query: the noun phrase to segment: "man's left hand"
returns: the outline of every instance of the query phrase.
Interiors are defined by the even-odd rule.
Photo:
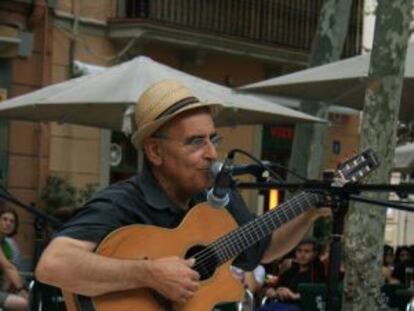
[[[313,208],[304,213],[314,221],[320,218],[323,218],[332,217],[332,209],[328,207],[323,207],[319,208]]]

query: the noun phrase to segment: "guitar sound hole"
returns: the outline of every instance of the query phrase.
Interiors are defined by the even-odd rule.
[[[201,245],[197,245],[190,248],[186,253],[185,258],[195,258],[196,262],[194,268],[200,275],[200,280],[205,280],[211,277],[214,273],[216,269],[219,264],[219,261],[215,253],[209,248],[205,246]]]

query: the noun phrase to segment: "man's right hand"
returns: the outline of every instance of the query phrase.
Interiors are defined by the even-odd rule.
[[[182,304],[186,303],[192,297],[199,287],[199,274],[191,268],[195,265],[195,259],[187,259],[187,260],[177,257],[164,257],[166,258],[155,259],[150,262],[150,271],[151,277],[149,281],[150,287],[156,290],[164,296],[174,302]]]

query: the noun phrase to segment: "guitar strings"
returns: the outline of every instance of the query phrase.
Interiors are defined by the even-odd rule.
[[[229,249],[229,253],[223,251],[223,254],[219,253],[218,255],[221,262],[224,262],[233,257],[232,251],[236,253],[240,253],[239,245],[243,242],[243,238],[238,238],[236,233],[248,233],[252,237],[258,233],[257,238],[261,239],[277,227],[278,224],[275,224],[274,219],[278,220],[281,225],[304,211],[302,210],[297,213],[294,208],[302,205],[297,202],[300,198],[301,193],[288,202],[286,206],[282,206],[273,213],[266,214],[262,217],[257,219],[259,221],[253,221],[244,226],[241,227],[230,233],[226,238],[222,238],[213,243],[215,247],[225,246]],[[218,262],[211,257],[216,255],[207,249],[206,249],[197,254],[202,254],[200,258],[196,261],[194,268],[200,267],[208,263],[207,269],[209,269]],[[256,226],[261,223],[264,224],[268,223],[269,218],[273,223],[273,227],[268,233],[264,232],[259,232],[256,228],[261,228],[261,226]],[[310,207],[316,202],[307,202]],[[290,204],[292,206],[292,210],[284,210],[288,208]],[[305,196],[305,201],[308,201],[308,195]],[[247,247],[251,244],[247,239]],[[287,219],[281,219],[283,217]]]
[[[267,213],[263,216],[229,233],[227,237],[219,239],[212,243],[212,247],[204,249],[195,255],[196,261],[193,269],[202,268],[206,268],[208,271],[218,263],[222,263],[233,257],[241,252],[240,245],[247,247],[254,244],[246,236],[246,234],[258,241],[270,233],[279,225],[289,221],[309,207],[314,206],[317,201],[317,196],[307,192],[302,192],[284,204],[283,204],[276,210],[273,212]],[[308,206],[296,211],[296,207],[302,207],[304,202],[306,202]],[[213,250],[218,250],[224,246],[224,250],[218,253]],[[267,226],[267,224],[272,225],[269,230]],[[271,232],[262,231],[266,229]],[[240,237],[238,237],[237,233],[240,233]],[[272,224],[268,223],[271,219]],[[228,252],[225,251],[227,246]],[[276,220],[280,223],[275,223]],[[310,200],[308,199],[313,199],[316,201]],[[257,225],[264,225],[264,227]],[[216,260],[217,256],[219,260]]]
[[[270,218],[270,216],[273,216],[273,213],[268,213],[270,214],[265,214],[264,217],[258,219],[258,221],[253,221],[243,226],[236,229],[227,236],[227,238],[221,238],[212,243],[213,247],[220,247],[228,243],[230,248],[231,247],[237,244],[231,244],[232,242],[237,242],[238,245],[242,239],[238,239],[236,234],[234,238],[233,235],[235,235],[235,231],[244,231],[251,234],[257,233],[256,228],[261,228],[261,226],[257,226],[256,222],[268,223],[267,222],[267,218]],[[201,253],[201,257],[198,258],[198,262],[201,263],[204,258],[202,257],[203,253],[205,253],[205,255],[211,255],[211,252],[209,250],[205,249],[205,250],[201,251],[197,254],[199,257]],[[280,214],[285,211],[281,209],[281,210],[278,211],[278,214],[274,214],[279,221],[281,215]],[[253,233],[251,230],[249,229],[253,229]],[[234,240],[235,237],[235,241]]]
[[[199,256],[196,261],[194,268],[200,268],[205,264],[209,264],[207,271],[209,272],[210,266],[213,265],[213,269],[216,263],[220,264],[238,255],[243,248],[237,248],[241,245],[246,248],[254,244],[243,234],[250,233],[251,228],[252,230],[251,234],[259,234],[257,237],[261,237],[258,231],[262,226],[256,226],[262,222],[265,226],[270,218],[271,221],[275,230],[278,224],[274,222],[278,220],[281,224],[285,223],[281,219],[282,215],[289,221],[311,206],[321,201],[320,200],[320,195],[314,193],[302,192],[286,202],[286,208],[283,203],[277,210],[261,217],[256,222],[255,220],[232,231],[228,235],[217,240],[211,244],[211,248],[207,247],[194,256]],[[307,208],[302,209],[299,213],[296,214],[295,205],[300,207],[301,204],[297,202],[301,196],[304,196],[304,201],[308,204]],[[215,248],[219,251],[220,247],[223,247],[223,254],[214,252]],[[245,237],[248,245],[243,245],[243,237]],[[311,198],[316,202],[308,202]],[[241,234],[241,239],[236,235],[239,233]],[[226,252],[226,245],[229,251],[228,255]],[[292,208],[289,210],[289,204],[292,204]],[[233,250],[233,246],[236,246],[235,251]],[[294,215],[289,215],[290,211]],[[219,260],[214,260],[217,256]],[[238,244],[231,244],[235,242]]]
[[[290,216],[289,210],[286,212],[281,210],[279,211],[285,212],[284,215],[280,212],[278,213],[283,215],[274,214],[272,213],[268,214],[266,218],[272,217],[271,219],[273,223],[273,227],[272,230],[268,230],[271,232],[275,228],[278,226],[274,224],[273,218],[276,218],[282,224],[286,222],[285,220],[281,220],[279,216],[283,216],[286,218],[286,214],[287,216],[288,221],[289,220],[293,218],[302,212],[304,211],[302,210],[298,213],[294,210],[290,211],[293,212],[293,216]],[[207,269],[209,269],[217,263],[214,259],[210,261],[208,261],[212,258],[208,256],[211,255],[211,252],[207,253],[209,254],[205,254],[205,256],[198,260],[198,265],[194,266],[199,267],[205,264],[208,264]],[[219,258],[222,263],[235,256],[231,253],[232,252],[232,248],[229,253],[228,255],[225,251],[223,254],[217,254],[223,258]],[[217,240],[216,246],[219,246],[230,242],[234,242],[233,236],[231,236],[227,239],[222,239],[221,241]],[[251,224],[253,225],[244,226],[246,227],[242,230],[249,229],[253,229],[253,233],[258,233],[255,230],[256,223]],[[267,224],[265,223],[269,220],[267,219],[263,218],[258,221],[258,223],[262,223]],[[239,244],[244,242],[243,239],[238,239],[236,234],[236,242]],[[260,232],[258,236],[259,240],[269,233],[267,233],[263,234],[263,231],[262,233],[262,237],[260,237]],[[236,248],[236,254],[240,253],[242,251],[238,248]],[[311,206],[315,204],[317,202],[312,202],[310,203],[308,202],[308,205]],[[248,242],[246,246],[252,245],[254,243],[249,243],[249,239]],[[305,197],[305,198],[307,202],[309,197],[308,197],[309,196]],[[231,235],[233,235],[237,232],[233,232],[233,234]],[[235,246],[230,244],[229,246]],[[251,236],[252,238],[252,234],[250,234]],[[249,233],[251,232],[246,232]]]

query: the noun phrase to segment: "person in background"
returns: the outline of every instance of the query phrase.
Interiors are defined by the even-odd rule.
[[[12,237],[17,233],[18,227],[18,216],[14,209],[3,206],[0,212],[0,239],[2,247],[0,253],[0,266],[3,278],[6,278],[11,285],[11,291],[0,291],[0,307],[10,310],[26,310],[28,305],[28,293],[27,288],[16,267],[11,261],[13,256],[13,250],[7,242],[5,237]]]
[[[394,250],[392,246],[388,245],[384,245],[383,252],[383,264],[382,271],[385,283],[388,284],[398,284],[400,281],[392,276],[394,269]]]
[[[4,242],[8,244],[11,250],[11,254],[12,254],[10,259],[13,264],[17,267],[19,271],[22,271],[23,266],[23,262],[21,252],[18,244],[16,240],[12,237],[6,237]]]
[[[394,266],[396,266],[402,263],[405,263],[411,261],[412,258],[411,253],[410,247],[409,247],[405,245],[401,246],[398,246],[396,250],[394,262]]]
[[[234,266],[231,267],[234,276],[249,290],[254,294],[255,294],[261,289],[264,284],[265,280],[265,270],[263,266],[262,265],[258,265],[253,271],[244,271],[241,269]]]
[[[265,295],[270,298],[278,300],[259,309],[261,311],[300,311],[299,302],[300,304],[300,294],[298,291],[298,285],[301,283],[320,283],[325,281],[325,273],[323,265],[318,258],[317,245],[315,241],[310,239],[306,239],[299,243],[295,250],[295,257],[290,263],[290,267],[280,274],[276,287],[271,287],[267,289]]]
[[[265,282],[266,273],[264,268],[262,265],[258,265],[253,271],[246,271],[245,274],[245,281],[244,281],[247,287],[253,294],[257,294],[262,288]]]
[[[234,277],[240,281],[248,292],[245,292],[245,296],[241,302],[242,304],[242,310],[249,310],[253,307],[258,303],[258,296],[265,282],[266,273],[265,269],[262,265],[258,265],[253,271],[245,271],[235,266],[230,266]],[[231,310],[239,308],[235,304],[233,308],[227,305],[227,309],[224,306],[224,310]]]
[[[407,279],[407,272],[409,271],[413,271],[414,267],[413,256],[412,258],[411,252],[409,247],[404,245],[397,248],[395,259],[394,268],[392,275],[393,278],[398,280],[401,284],[405,284],[408,286],[410,285],[411,281]]]

